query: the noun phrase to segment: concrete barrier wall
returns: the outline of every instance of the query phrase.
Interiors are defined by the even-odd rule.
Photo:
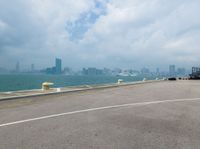
[[[41,92],[41,90],[37,89],[31,90],[15,91],[11,93],[17,93],[20,95],[14,96],[0,97],[0,101],[11,100],[23,98],[36,97],[50,95],[68,93],[84,91],[93,90],[102,89],[118,87],[134,85],[150,83],[160,82],[161,81],[165,81],[163,80],[149,80],[147,81],[143,81],[131,82],[119,84],[116,83],[114,84],[95,85],[91,85],[90,87],[88,84],[86,88],[86,86],[83,88],[79,88],[84,86],[77,86],[77,88],[72,88],[71,90],[67,89],[69,90],[62,90],[63,89],[65,88],[61,88],[61,90],[62,91],[58,92],[56,90],[56,87],[54,91],[45,93],[46,92]],[[35,91],[37,92],[38,90],[38,93],[35,93],[31,94],[31,93],[27,95],[23,95],[23,93],[26,93],[31,91]],[[22,93],[22,95],[19,94]]]

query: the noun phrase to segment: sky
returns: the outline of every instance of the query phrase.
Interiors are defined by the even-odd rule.
[[[39,69],[46,67],[53,66],[56,57],[61,58],[64,66],[79,69],[83,67],[114,68],[127,68],[138,69],[143,67],[147,67],[151,69],[158,67],[161,69],[168,69],[168,65],[174,64],[178,67],[185,67],[189,69],[192,66],[199,66],[200,62],[200,0],[120,0],[13,0],[0,0],[0,67],[5,67],[10,69],[15,68],[16,63],[19,61],[21,67],[26,69],[30,68],[32,63]]]

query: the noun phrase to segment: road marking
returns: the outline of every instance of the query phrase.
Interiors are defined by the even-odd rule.
[[[34,121],[41,120],[45,119],[58,117],[60,116],[76,114],[81,113],[90,112],[94,111],[110,109],[117,108],[125,107],[136,106],[140,106],[154,104],[165,103],[176,102],[193,101],[200,100],[200,98],[193,98],[191,99],[179,99],[169,100],[157,101],[143,102],[137,103],[133,103],[117,105],[109,106],[94,108],[87,109],[83,110],[79,110],[75,111],[62,113],[49,115],[40,117],[33,118],[21,120],[7,123],[1,124],[0,123],[0,127],[8,126],[18,124]]]

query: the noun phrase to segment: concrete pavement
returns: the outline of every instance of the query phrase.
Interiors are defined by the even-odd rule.
[[[112,148],[141,149],[141,148],[148,149],[163,148],[161,149],[178,148],[193,149],[200,148],[200,81],[168,81],[144,84],[140,84],[131,86],[123,86],[114,88],[110,88],[98,90],[91,90],[67,94],[61,94],[38,97],[30,98],[26,98],[9,101],[0,101],[0,149],[20,148],[25,149],[30,149],[35,148],[40,149],[71,148],[78,149],[99,148],[108,149]],[[3,126],[2,124],[8,124],[13,123],[12,125],[7,125]],[[111,107],[118,105],[118,107]],[[21,121],[21,123],[14,123]],[[127,106],[122,105],[127,104]]]

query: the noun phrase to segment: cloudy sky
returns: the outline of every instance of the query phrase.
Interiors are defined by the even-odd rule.
[[[180,67],[184,67],[188,68],[194,65],[198,66],[200,62],[200,0],[0,0],[0,67],[14,68],[17,61],[19,61],[22,68],[29,68],[33,62],[36,68],[40,68],[53,65],[55,57],[60,57],[63,61],[63,65],[78,69],[82,67],[97,67],[101,68],[106,67],[111,68],[115,67],[128,68],[133,68],[138,69],[145,66],[154,69],[159,66],[162,69],[167,69],[169,64],[175,64]]]

